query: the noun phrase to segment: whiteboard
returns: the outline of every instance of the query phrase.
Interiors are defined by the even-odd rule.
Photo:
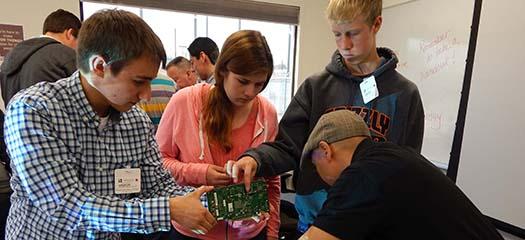
[[[525,102],[523,97],[525,89],[524,61],[525,47],[525,0],[484,0],[482,4],[480,22],[468,104],[467,108],[461,153],[457,175],[457,184],[484,214],[525,230],[525,150]]]
[[[383,25],[377,36],[378,46],[383,46],[393,49],[399,58],[398,71],[418,86],[425,110],[425,128],[422,153],[425,157],[440,167],[446,169],[449,162],[464,76],[474,5],[474,0],[418,0],[396,5],[383,9]]]

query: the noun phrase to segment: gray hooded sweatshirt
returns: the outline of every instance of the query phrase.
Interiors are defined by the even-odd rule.
[[[74,50],[49,37],[38,37],[26,40],[19,43],[8,53],[0,67],[0,81],[3,101],[7,105],[11,98],[19,91],[40,82],[44,81],[53,82],[63,78],[69,77],[72,73],[76,71],[76,54]]]
[[[305,195],[327,187],[315,170],[314,166],[308,158],[304,158],[302,151],[310,133],[322,114],[334,108],[346,108],[354,111],[361,115],[369,126],[373,141],[387,141],[410,147],[417,151],[421,151],[424,128],[424,114],[422,102],[416,85],[404,77],[395,70],[398,61],[393,51],[385,48],[378,48],[377,51],[382,60],[381,65],[370,75],[374,75],[379,93],[378,97],[364,105],[359,85],[367,76],[353,76],[345,66],[342,56],[336,51],[326,69],[306,79],[298,89],[279,124],[279,131],[275,142],[265,143],[254,149],[248,150],[243,156],[249,155],[255,158],[259,164],[257,176],[269,176],[281,174],[290,170],[296,170],[294,174],[294,183],[297,193]],[[300,169],[298,169],[301,158],[308,159],[303,162]]]

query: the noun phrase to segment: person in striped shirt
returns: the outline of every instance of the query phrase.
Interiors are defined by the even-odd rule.
[[[139,108],[146,112],[150,118],[154,127],[155,132],[157,128],[163,113],[172,95],[176,92],[177,88],[177,84],[168,76],[165,70],[161,69],[158,73],[156,78],[151,81],[151,98],[148,100],[143,100],[138,103]]]

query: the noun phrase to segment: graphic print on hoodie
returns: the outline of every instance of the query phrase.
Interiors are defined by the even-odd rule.
[[[381,59],[378,69],[366,76],[355,76],[346,68],[342,55],[335,51],[330,62],[324,71],[307,79],[300,87],[292,102],[283,119],[282,126],[286,132],[287,125],[293,125],[292,120],[287,122],[286,115],[294,115],[298,107],[303,108],[304,118],[309,118],[308,131],[290,128],[294,132],[287,132],[286,135],[300,134],[300,136],[295,136],[287,141],[293,141],[302,148],[311,131],[322,114],[335,108],[345,108],[350,109],[361,115],[369,127],[372,137],[376,141],[389,141],[399,145],[411,147],[416,151],[421,151],[424,127],[424,113],[421,99],[416,85],[404,77],[395,70],[398,61],[393,51],[386,48],[378,48],[377,51]],[[311,194],[317,190],[324,189],[328,187],[320,178],[311,162],[305,161],[307,167],[295,172],[295,186],[298,194]],[[377,85],[379,96],[366,104],[364,103],[359,86],[363,79],[372,75],[375,77]],[[302,155],[296,158],[301,159]]]
[[[397,63],[397,58],[391,50],[384,48],[378,48],[377,51],[381,59],[379,66],[374,72],[365,76],[353,76],[345,66],[343,57],[337,51],[333,54],[331,62],[324,71],[307,79],[294,97],[295,104],[291,104],[282,121],[282,128],[285,132],[287,127],[294,119],[287,120],[287,112],[290,116],[292,111],[298,111],[296,105],[306,110],[302,119],[308,118],[309,122],[309,129],[306,133],[302,128],[302,133],[296,128],[293,134],[304,134],[304,136],[287,139],[302,147],[299,142],[305,141],[321,115],[327,112],[339,109],[350,109],[360,115],[368,125],[373,140],[381,142],[388,141],[413,148],[417,151],[421,151],[424,126],[424,115],[422,103],[416,85],[405,78],[395,70]],[[295,200],[296,206],[299,216],[298,231],[305,231],[314,220],[326,199],[326,190],[329,186],[318,175],[312,162],[305,159],[301,159],[302,170],[295,170],[294,177],[295,188],[297,193]],[[373,75],[376,81],[379,96],[365,104],[360,89],[361,81]],[[293,133],[288,132],[280,136],[286,136]]]

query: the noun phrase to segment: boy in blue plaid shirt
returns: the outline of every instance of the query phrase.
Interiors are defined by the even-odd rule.
[[[170,230],[170,220],[174,220],[197,232],[206,232],[217,222],[201,203],[200,196],[212,187],[202,187],[196,190],[181,187],[175,184],[172,177],[162,168],[158,148],[153,135],[151,122],[146,114],[138,109],[134,104],[151,97],[150,81],[155,78],[160,63],[164,64],[166,57],[160,40],[143,20],[131,13],[119,10],[106,10],[96,13],[85,21],[79,35],[77,57],[79,70],[70,77],[53,83],[40,83],[21,92],[14,97],[7,108],[5,128],[5,139],[13,170],[11,185],[14,191],[7,226],[7,239],[120,239],[120,232],[149,233]]]

